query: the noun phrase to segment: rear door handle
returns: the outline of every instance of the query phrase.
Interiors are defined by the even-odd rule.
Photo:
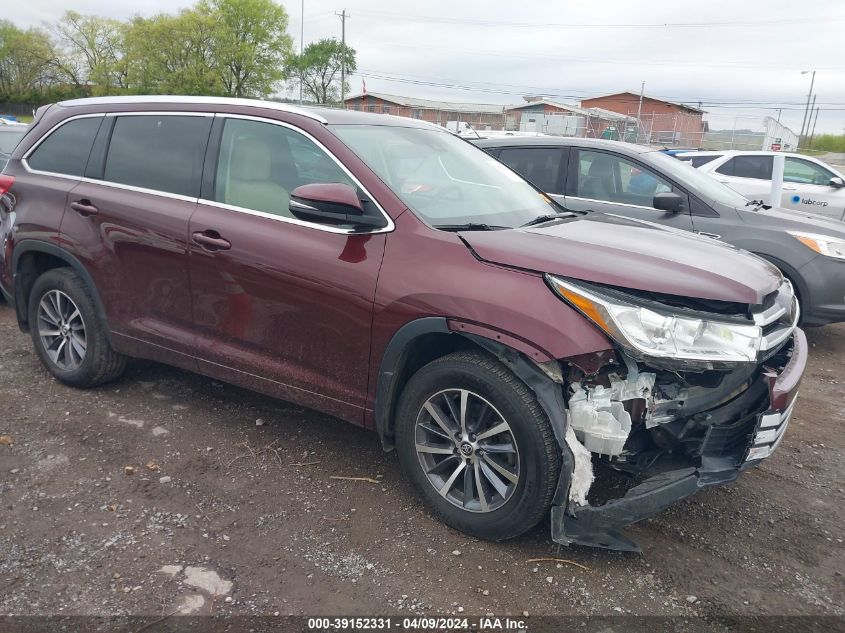
[[[81,215],[85,217],[98,214],[98,208],[91,203],[89,199],[82,199],[80,200],[71,202],[70,207]]]
[[[201,246],[204,250],[211,251],[227,250],[231,248],[231,243],[227,240],[221,237],[218,231],[210,230],[199,232],[193,232],[192,237],[193,241]]]

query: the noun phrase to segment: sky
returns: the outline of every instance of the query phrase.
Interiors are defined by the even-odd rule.
[[[752,127],[765,116],[773,116],[796,132],[800,131],[812,75],[801,71],[816,70],[814,91],[820,109],[815,133],[845,133],[845,50],[842,45],[845,22],[845,2],[838,0],[710,0],[703,2],[668,0],[521,0],[414,1],[410,0],[304,0],[304,21],[301,0],[282,2],[290,16],[289,31],[298,49],[303,26],[305,45],[322,37],[341,37],[341,20],[335,13],[347,9],[346,40],[357,51],[358,73],[350,78],[352,93],[359,93],[364,79],[368,91],[435,99],[497,104],[522,103],[524,94],[543,94],[572,104],[588,97],[630,90],[638,93],[644,81],[646,95],[697,105],[701,101],[713,129]],[[11,19],[20,26],[43,26],[57,20],[66,9],[121,19],[177,10],[192,3],[179,0],[31,0],[17,5]]]

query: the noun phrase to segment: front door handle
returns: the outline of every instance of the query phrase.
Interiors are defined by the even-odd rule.
[[[85,217],[98,214],[98,208],[92,204],[90,200],[86,199],[83,199],[71,202],[70,207],[81,215]]]
[[[212,251],[227,250],[231,248],[231,243],[227,240],[221,237],[217,231],[211,230],[205,230],[207,231],[195,232],[192,235],[192,240],[204,249],[208,251]]]

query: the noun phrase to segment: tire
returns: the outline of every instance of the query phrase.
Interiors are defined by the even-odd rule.
[[[503,540],[516,537],[534,527],[548,511],[556,486],[561,466],[561,455],[550,424],[532,391],[493,355],[475,351],[463,351],[450,354],[429,363],[412,376],[403,390],[397,407],[396,443],[399,460],[404,472],[437,517],[449,526],[471,535],[488,540]],[[499,419],[509,428],[492,436],[484,432],[503,428]],[[465,412],[465,434],[460,425],[462,401]],[[460,439],[447,435],[445,428],[458,432]],[[492,461],[509,474],[506,478]],[[496,486],[488,472],[500,481]],[[452,478],[452,487],[442,492]],[[433,410],[445,426],[436,421]],[[454,469],[462,471],[454,478]],[[465,445],[472,445],[471,455]]]
[[[48,270],[36,280],[29,298],[28,315],[31,335],[35,349],[42,363],[52,375],[65,384],[79,388],[90,388],[116,379],[125,368],[125,357],[117,353],[111,348],[106,335],[106,326],[99,317],[90,291],[78,274],[68,267]]]

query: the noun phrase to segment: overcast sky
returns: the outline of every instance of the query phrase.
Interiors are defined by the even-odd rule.
[[[817,69],[815,90],[821,111],[816,132],[845,132],[845,49],[842,45],[845,22],[845,2],[838,0],[710,0],[703,2],[663,0],[571,0],[567,2],[482,0],[445,1],[305,0],[304,44],[323,37],[340,36],[341,24],[334,12],[347,8],[347,42],[357,50],[359,71],[365,76],[367,90],[419,97],[489,103],[519,103],[523,94],[542,93],[576,104],[580,98],[628,90],[638,92],[644,80],[646,95],[703,105],[711,114],[711,128],[731,127],[736,116],[745,128],[766,115],[777,117],[777,107],[782,107],[781,121],[799,132],[811,79],[800,71]],[[40,25],[55,20],[67,9],[119,18],[173,11],[192,3],[179,0],[34,0],[17,4],[11,18],[20,26]],[[282,2],[291,17],[289,31],[299,47],[301,4],[297,2]],[[351,79],[352,93],[361,92],[361,76]]]

